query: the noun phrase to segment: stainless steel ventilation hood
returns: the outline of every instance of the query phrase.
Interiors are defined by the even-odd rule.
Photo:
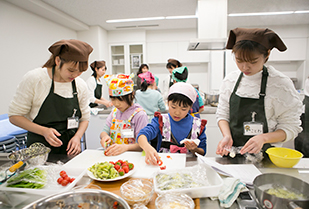
[[[198,38],[191,39],[189,43],[188,50],[224,50],[225,48],[227,37],[227,0],[198,0],[198,9],[197,7],[198,23],[197,32]]]

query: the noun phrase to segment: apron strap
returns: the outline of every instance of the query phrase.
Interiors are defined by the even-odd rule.
[[[264,66],[263,67],[262,79],[261,84],[260,94],[259,94],[261,99],[262,96],[264,98],[266,94],[265,95],[266,89],[267,79],[269,74],[266,67]]]

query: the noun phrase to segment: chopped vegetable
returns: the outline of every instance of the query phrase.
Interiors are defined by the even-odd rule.
[[[114,167],[114,165],[108,162],[100,162],[95,164],[89,168],[88,167],[89,172],[90,170],[96,178],[105,179],[111,179],[115,178],[119,176],[118,172]],[[116,164],[115,165],[116,167]]]
[[[33,168],[35,169],[29,169],[22,172],[18,175],[11,178],[7,181],[7,187],[26,188],[38,189],[43,188],[46,184],[47,180],[47,174],[46,170],[38,168]]]

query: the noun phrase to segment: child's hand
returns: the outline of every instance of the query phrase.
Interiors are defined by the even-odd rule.
[[[100,142],[102,147],[105,149],[107,148],[107,145],[111,143],[111,138],[107,135],[106,135],[102,137]]]
[[[128,145],[124,144],[114,144],[110,146],[109,146],[104,153],[107,156],[113,156],[118,155],[125,152],[126,150],[127,152],[127,149]]]
[[[160,158],[157,152],[153,147],[148,147],[150,148],[146,148],[148,149],[143,151],[145,151],[145,160],[146,164],[157,165],[158,165],[158,163],[160,160]]]
[[[195,142],[193,141],[188,141],[190,140],[184,142],[186,148],[190,151],[191,151],[191,152],[196,150],[197,148],[197,146]]]

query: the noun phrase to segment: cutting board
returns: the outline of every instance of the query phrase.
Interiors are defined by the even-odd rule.
[[[142,156],[142,152],[135,152],[129,151],[116,156],[106,156],[103,154],[103,150],[97,150],[87,149],[81,153],[65,164],[65,166],[72,167],[77,167],[86,169],[90,167],[97,162],[112,161],[116,161],[120,159],[123,160],[127,160],[130,162],[134,163],[136,169],[134,173],[131,177],[138,178],[152,178],[155,173],[160,170],[159,166],[149,165],[145,163],[145,156]],[[185,168],[186,160],[186,154],[174,153],[158,153],[165,166],[166,164],[166,170]]]

